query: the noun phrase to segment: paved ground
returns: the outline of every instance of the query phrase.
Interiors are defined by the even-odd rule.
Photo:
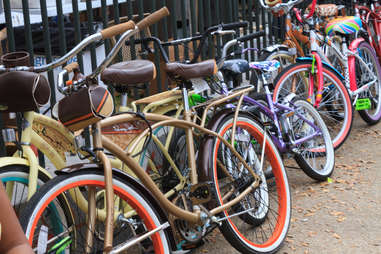
[[[289,180],[292,190],[292,221],[286,241],[279,252],[283,254],[290,253],[330,254],[381,253],[381,124],[369,127],[356,115],[351,135],[344,145],[336,153],[336,166],[332,179],[332,183],[325,182],[317,183],[310,179],[300,170],[288,169]],[[209,242],[197,249],[194,253],[216,253],[220,254],[237,253],[225,240],[217,230],[208,237]]]

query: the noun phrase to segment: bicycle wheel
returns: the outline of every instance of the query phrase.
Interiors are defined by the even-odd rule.
[[[29,172],[29,167],[24,165],[11,165],[0,168],[0,179],[6,188],[8,193],[8,197],[18,217],[25,206],[27,202],[28,194],[28,188],[29,178],[28,180]],[[40,187],[50,179],[50,177],[41,171],[38,172],[37,186]]]
[[[234,247],[242,253],[274,253],[279,249],[285,238],[289,227],[291,212],[291,201],[287,177],[279,154],[273,142],[267,137],[263,162],[261,158],[262,146],[264,138],[264,130],[254,119],[247,115],[239,114],[237,122],[234,146],[236,150],[254,171],[259,175],[262,180],[258,188],[248,194],[236,205],[220,214],[220,218],[226,218],[222,222],[220,229],[226,240]],[[214,139],[210,156],[210,174],[215,187],[217,205],[222,205],[238,195],[252,183],[253,178],[248,171],[227,146],[222,143],[220,139]],[[223,119],[216,132],[227,140],[231,140],[233,125],[233,116],[231,115]],[[271,166],[274,177],[266,178],[261,167],[262,162],[264,168]]]
[[[369,98],[371,102],[370,109],[362,110],[358,111],[362,119],[370,125],[373,125],[379,122],[381,118],[381,68],[378,59],[374,50],[369,43],[364,41],[359,44],[357,51],[359,55],[369,68],[376,77],[378,79],[374,81],[377,82],[371,86],[366,90],[364,92],[360,93],[359,98]],[[362,63],[355,57],[356,79],[357,83],[357,87],[359,88],[373,81],[368,71]]]
[[[329,130],[333,143],[335,149],[339,148],[344,142],[348,136],[351,130],[353,119],[353,110],[349,94],[346,88],[336,75],[335,73],[328,69],[323,67],[324,88],[323,89],[322,99],[318,108],[318,111],[323,119]],[[291,93],[295,93],[299,98],[307,98],[308,94],[308,79],[311,69],[311,63],[296,63],[286,68],[279,74],[274,83],[275,84],[273,97],[274,101],[278,101],[281,102],[284,97]]]
[[[46,240],[46,246],[41,246],[48,251],[59,246],[60,250],[70,253],[85,253],[88,247],[87,253],[99,253],[103,251],[104,228],[105,214],[101,214],[105,206],[102,194],[96,200],[95,226],[91,232],[94,240],[91,246],[86,246],[87,216],[87,203],[78,197],[88,197],[89,188],[95,189],[96,194],[104,192],[105,183],[102,170],[96,169],[89,169],[58,176],[41,187],[26,206],[20,219],[21,224],[32,247],[36,248],[39,242]],[[163,224],[159,216],[146,197],[129,182],[115,175],[113,179],[114,199],[115,204],[114,239],[113,246],[126,242],[138,234],[142,234],[154,229]],[[165,232],[160,231],[129,249],[129,253],[145,253],[149,252],[162,253],[169,253],[170,249]],[[45,218],[53,212],[58,215],[53,224]],[[64,216],[68,211],[73,214],[73,218]]]
[[[293,104],[295,105],[297,113],[304,117],[305,120],[299,117],[295,114],[288,119],[291,134],[294,141],[311,135],[317,131],[314,128],[315,126],[320,130],[320,134],[298,145],[296,149],[294,149],[295,159],[298,164],[307,175],[315,180],[322,181],[326,180],[332,173],[334,169],[334,150],[331,138],[330,137],[329,132],[323,120],[315,108],[305,100],[296,100]],[[314,126],[312,126],[306,122],[306,120],[312,123]]]

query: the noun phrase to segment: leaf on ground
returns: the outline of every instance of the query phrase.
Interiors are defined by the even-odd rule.
[[[304,214],[305,218],[306,217],[314,216],[316,214],[313,212],[308,213]]]
[[[337,239],[341,239],[341,236],[336,233],[335,234],[334,232],[333,237]]]
[[[346,217],[341,217],[337,218],[338,223],[339,222],[342,222],[346,220]]]
[[[304,243],[303,241],[302,246],[307,247],[309,247],[309,243],[305,242]]]

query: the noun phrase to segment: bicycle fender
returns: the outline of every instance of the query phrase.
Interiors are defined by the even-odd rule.
[[[349,56],[348,57],[348,68],[350,84],[350,90],[354,91],[357,90],[356,72],[355,67],[355,56],[351,55]],[[354,40],[353,40],[349,46],[348,49],[353,52],[355,53],[359,46],[359,44],[366,40],[363,38],[358,38]]]
[[[25,159],[17,157],[1,157],[0,160],[0,168],[7,166],[14,165],[21,165],[29,167],[30,165],[29,161]],[[44,168],[38,166],[38,170],[50,178],[52,178],[51,174]]]
[[[324,61],[322,61],[323,66],[329,69],[335,73],[336,73],[340,80],[343,81],[345,80],[344,76],[336,69],[331,65],[328,63]],[[298,57],[297,59],[296,57],[296,62],[299,63],[312,63],[313,59],[312,57]]]
[[[143,185],[135,178],[122,171],[118,169],[112,168],[112,175],[117,176],[131,184],[135,188],[143,195],[156,210],[162,221],[164,222],[168,221],[168,213],[162,208],[160,204],[147,188]],[[86,170],[98,170],[103,171],[103,166],[98,164],[92,163],[78,163],[80,164],[75,164],[60,170],[55,171],[56,174],[59,175],[67,174],[81,170],[81,171]],[[173,250],[176,250],[176,244],[173,235],[172,230],[169,226],[165,231],[167,231],[167,236]]]

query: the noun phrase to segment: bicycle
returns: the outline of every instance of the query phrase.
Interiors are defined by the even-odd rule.
[[[243,104],[246,109],[253,114],[264,123],[270,135],[281,154],[289,154],[293,155],[297,163],[304,172],[313,179],[321,181],[326,179],[332,174],[334,167],[334,152],[332,142],[328,130],[319,114],[310,104],[291,93],[280,103],[272,101],[272,94],[270,90],[274,74],[281,64],[275,60],[270,61],[248,62],[242,59],[226,60],[230,48],[240,44],[246,40],[258,37],[263,33],[260,32],[237,38],[227,42],[224,46],[221,59],[218,64],[224,77],[220,88],[222,95],[230,88],[236,87],[234,83],[235,77],[250,70],[256,71],[261,79],[265,93],[263,94],[253,93],[243,98]],[[250,48],[246,48],[237,51],[241,54],[254,49]],[[238,54],[236,51],[231,54]]]
[[[24,209],[29,212],[20,218],[31,244],[38,245],[36,238],[45,239],[50,247],[58,241],[60,247],[77,248],[84,243],[84,248],[90,251],[91,246],[104,245],[104,250],[109,252],[112,247],[110,239],[115,234],[114,249],[111,253],[121,251],[140,241],[142,249],[146,244],[159,253],[167,253],[164,230],[170,223],[150,224],[143,212],[148,208],[139,206],[140,202],[134,201],[134,193],[130,195],[124,191],[128,184],[133,191],[136,187],[152,202],[152,206],[162,212],[168,211],[172,218],[162,220],[181,225],[190,230],[183,233],[197,232],[201,239],[213,228],[218,225],[227,240],[238,250],[245,253],[271,253],[279,248],[287,233],[290,217],[290,195],[287,179],[280,156],[271,140],[266,138],[266,132],[246,114],[240,113],[231,118],[231,112],[220,111],[218,115],[208,121],[208,126],[215,126],[210,130],[192,121],[188,98],[189,79],[205,77],[215,74],[216,66],[214,61],[206,61],[190,65],[176,63],[167,65],[173,77],[181,87],[184,104],[184,121],[166,116],[147,113],[143,117],[149,122],[154,122],[149,128],[144,130],[130,146],[126,152],[104,136],[101,137],[100,123],[93,124],[92,131],[97,158],[101,159],[106,172],[111,168],[107,156],[103,156],[102,147],[116,156],[140,179],[141,184],[135,181],[130,182],[129,177],[120,171],[114,171],[114,186],[110,186],[111,180],[104,180],[102,171],[97,168],[76,170],[71,168],[41,187]],[[132,156],[135,152],[140,140],[150,137],[157,143],[172,166],[176,166],[161,142],[155,135],[155,130],[163,126],[181,129],[186,135],[187,150],[189,170],[186,188],[179,192],[176,200],[169,201],[148,174]],[[90,226],[86,226],[87,222],[80,222],[67,220],[62,224],[64,229],[55,233],[52,226],[44,236],[44,216],[54,208],[62,211],[67,210],[88,215]],[[102,226],[106,220],[106,227],[113,224],[119,228],[127,227],[142,234],[134,240],[116,239],[117,233],[113,234]],[[120,114],[101,121],[103,126],[140,120],[139,116],[128,114]],[[241,140],[236,139],[240,147],[246,147],[250,154],[238,152],[229,141],[225,139],[226,135],[234,140],[234,131],[236,127],[244,130],[248,137]],[[223,102],[231,103],[231,99],[242,96],[253,88],[247,88],[229,95],[217,98],[213,102],[216,106]],[[92,187],[103,189],[104,186],[111,188],[121,199],[103,199],[108,193],[97,200],[96,193],[103,192]],[[246,225],[257,226],[255,230],[269,231],[259,239],[251,240],[256,234],[246,235]],[[262,166],[271,165],[274,178],[266,180],[265,187],[261,188],[263,180]],[[193,142],[193,137],[202,142],[198,151],[197,163],[200,170],[196,172],[195,148]],[[76,204],[82,203],[74,198],[79,197],[88,197],[87,206],[79,208]],[[73,83],[73,88],[84,85],[92,79],[88,77]],[[86,236],[82,238],[73,231],[81,229],[76,227],[84,226]],[[136,218],[126,204],[131,205],[142,219]],[[116,204],[118,214],[113,215],[108,209]],[[107,217],[102,213],[103,207],[107,207]],[[136,33],[140,29],[136,29],[126,34]],[[252,149],[253,142],[260,148]],[[200,183],[196,174],[200,173]],[[149,224],[143,227],[142,222]],[[217,199],[211,199],[213,194]],[[219,123],[224,123],[218,128]]]
[[[346,88],[340,81],[345,79],[337,70],[330,65],[328,60],[322,51],[317,42],[322,42],[334,50],[335,54],[340,53],[333,43],[328,37],[322,38],[312,27],[316,24],[314,18],[307,20],[302,18],[298,10],[294,10],[299,22],[310,28],[308,32],[310,35],[311,51],[312,57],[306,58],[299,58],[296,64],[283,70],[274,83],[274,100],[278,100],[292,91],[311,101],[318,110],[329,127],[330,133],[334,143],[334,147],[337,148],[344,142],[350,131],[353,117],[352,104],[349,93]],[[278,4],[274,6],[281,10],[289,11],[296,4],[301,1],[292,1],[286,4]],[[350,52],[345,57],[341,54],[341,61],[345,68],[349,68],[346,59],[350,62],[354,60],[356,54]],[[345,73],[346,79],[346,85],[349,85],[349,73],[351,73],[351,86],[353,87],[355,75],[352,68]],[[345,17],[342,22],[350,22],[351,17]],[[355,40],[352,46],[355,47],[361,41]],[[315,68],[324,70],[315,72]],[[313,89],[317,89],[317,94],[316,96]],[[308,16],[313,12],[315,8],[311,8],[311,12]],[[314,81],[316,85],[309,85],[309,83],[314,84]],[[288,75],[286,80],[286,71]],[[335,19],[331,22],[336,22]]]
[[[82,144],[81,136],[75,136],[62,125],[52,119],[41,114],[30,112],[24,112],[24,121],[29,121],[31,123],[31,128],[26,128],[21,134],[21,139],[18,143],[31,144],[37,147],[49,160],[58,171],[66,167],[66,157],[65,153],[78,154],[80,158],[85,159],[91,155],[85,144]],[[47,171],[38,165],[38,162],[27,146],[22,146],[18,152],[12,157],[6,157],[0,158],[0,178],[4,184],[6,184],[7,192],[17,212],[22,209],[24,205],[35,192],[36,188],[53,177]],[[172,114],[178,117],[183,110],[180,91],[168,91],[131,102],[131,108],[127,104],[127,93],[128,89],[121,89],[121,101],[118,112],[125,112],[130,110],[137,112],[138,105],[143,113],[149,112],[163,114]],[[101,131],[110,138],[118,138],[121,136],[127,136],[125,141],[121,142],[128,143],[130,136],[136,136],[135,130],[128,130],[122,131],[124,127],[122,123],[120,126],[111,126],[111,129],[106,127]],[[188,39],[201,39],[204,43],[206,37],[216,30],[229,29],[247,26],[247,22],[235,22],[237,23],[223,24],[209,28],[203,34]],[[60,73],[58,78],[60,83],[59,90],[63,93],[64,83],[64,76],[71,72],[75,71],[74,80],[81,75],[79,72],[78,64],[72,63],[64,68],[64,71]],[[122,65],[143,68],[153,70],[154,66],[151,62],[142,60],[121,63]],[[134,80],[143,83],[154,78],[152,71],[152,73]],[[129,171],[119,160],[112,160],[113,167]],[[13,130],[7,130],[7,141],[15,142]],[[170,45],[183,42],[184,39],[176,41],[171,41]],[[204,44],[200,43],[199,48]],[[170,135],[167,139],[171,139]],[[102,73],[106,74],[104,70]]]

